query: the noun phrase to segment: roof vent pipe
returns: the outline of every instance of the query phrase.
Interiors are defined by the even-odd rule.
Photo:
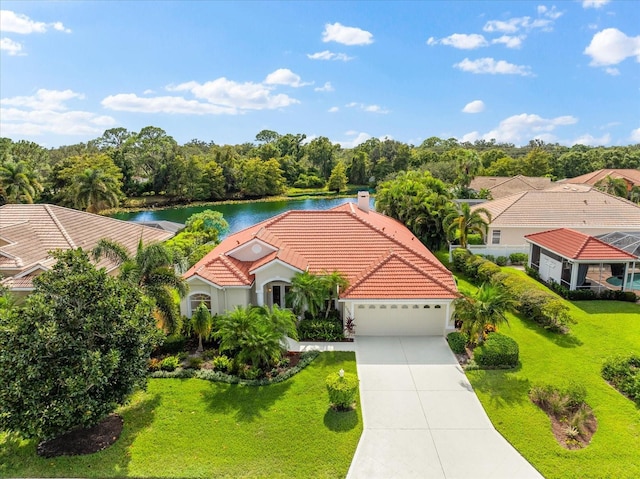
[[[358,194],[358,207],[361,211],[369,213],[369,210],[370,196],[368,191],[359,191]]]

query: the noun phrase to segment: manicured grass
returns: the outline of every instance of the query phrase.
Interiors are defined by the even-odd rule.
[[[571,333],[567,335],[551,333],[515,315],[509,315],[509,326],[501,326],[500,332],[514,338],[519,344],[521,365],[517,370],[468,371],[467,375],[495,427],[547,478],[640,478],[640,409],[604,381],[600,374],[603,361],[610,356],[640,351],[640,305],[609,301],[581,301],[568,304],[577,323],[570,325]],[[587,390],[587,403],[593,408],[599,426],[590,445],[581,450],[569,451],[558,445],[551,431],[549,418],[539,408],[529,401],[528,392],[533,384],[550,384],[563,387],[572,381],[584,385]],[[531,287],[545,287],[522,273],[522,280],[530,282]]]
[[[231,478],[252,477],[288,478],[293,477],[345,477],[362,431],[362,421],[359,404],[356,411],[338,413],[328,408],[328,395],[324,382],[327,375],[342,368],[348,372],[356,373],[355,354],[335,352],[322,354],[301,373],[282,383],[261,387],[230,385],[194,379],[152,379],[146,392],[137,394],[130,404],[119,411],[125,420],[123,434],[113,446],[94,455],[43,459],[35,454],[36,441],[21,441],[12,435],[0,434],[0,477],[227,477]]]

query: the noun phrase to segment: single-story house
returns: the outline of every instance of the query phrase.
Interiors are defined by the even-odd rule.
[[[558,283],[571,290],[582,289],[601,289],[605,287],[620,286],[622,290],[634,289],[633,281],[636,264],[640,265],[640,257],[605,242],[598,238],[567,228],[560,228],[553,230],[530,234],[525,237],[530,246],[529,253],[529,267],[539,272],[541,279]]]
[[[474,252],[478,253],[508,256],[511,252],[528,252],[525,236],[534,233],[560,228],[570,228],[583,233],[595,236],[618,231],[640,231],[640,206],[630,201],[608,194],[588,185],[568,184],[556,184],[549,189],[528,191],[490,201],[471,207],[472,211],[482,207],[491,214],[485,246],[471,248]]]
[[[213,314],[222,314],[238,306],[261,305],[286,307],[285,298],[294,275],[305,270],[315,274],[339,271],[349,280],[349,287],[339,293],[337,307],[343,319],[354,318],[356,335],[442,335],[454,329],[452,301],[459,295],[453,276],[423,244],[400,222],[369,209],[369,193],[360,192],[357,203],[347,203],[329,210],[289,211],[229,236],[184,275],[191,292],[181,303],[182,313],[189,317],[200,303],[204,303]]]
[[[470,182],[470,189],[479,192],[484,189],[490,191],[492,199],[498,199],[507,196],[526,191],[537,190],[543,190],[552,186],[552,182],[550,178],[546,177],[529,177],[521,175],[510,177],[477,176]]]
[[[629,191],[635,186],[640,186],[640,170],[634,169],[601,169],[577,177],[564,179],[558,181],[563,183],[580,184],[587,184],[592,186],[609,176],[614,179],[623,179],[627,185],[627,191]]]
[[[55,261],[49,253],[53,250],[65,250],[80,247],[87,251],[93,249],[101,238],[106,238],[121,243],[134,255],[140,240],[146,243],[166,240],[174,236],[172,232],[49,204],[7,204],[0,207],[0,283],[20,298],[33,290],[33,278],[42,272],[51,268]],[[109,273],[117,269],[117,265],[104,258],[97,265],[106,268]]]

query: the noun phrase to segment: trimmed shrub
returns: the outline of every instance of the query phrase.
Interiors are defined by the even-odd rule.
[[[468,341],[467,335],[461,332],[456,331],[448,334],[447,336],[447,340],[452,351],[457,354],[463,354],[465,351],[465,347]]]
[[[343,376],[340,376],[340,373],[333,373],[326,377],[326,385],[329,395],[330,402],[335,409],[343,411],[352,409],[352,406],[355,401],[358,391],[358,379],[356,375],[351,373],[343,372]]]
[[[540,279],[539,271],[532,268],[528,266],[525,266],[525,270],[526,274],[533,278],[537,280],[541,280]]]
[[[472,255],[467,258],[465,264],[465,268],[464,273],[470,278],[474,279],[478,279],[478,268],[483,264],[488,261],[483,258],[476,255]]]
[[[603,378],[613,385],[619,391],[640,406],[640,355],[635,354],[628,356],[608,358],[602,368],[602,373]]]
[[[483,344],[474,349],[474,361],[482,368],[512,368],[517,366],[519,358],[519,350],[517,342],[510,337],[497,333],[491,333]]]
[[[461,248],[456,248],[452,253],[453,266],[453,270],[457,272],[465,272],[465,265],[467,258],[472,255],[468,250]]]
[[[495,256],[490,254],[486,254],[488,255],[483,255],[483,257],[487,260],[492,262],[495,263]]]
[[[482,282],[491,282],[493,276],[501,272],[501,268],[497,265],[490,261],[485,259],[483,263],[478,267],[477,274],[478,279]]]
[[[525,253],[513,253],[509,255],[509,260],[512,265],[523,265],[527,263],[528,261],[528,255]]]
[[[334,341],[340,341],[344,339],[343,326],[341,321],[332,320],[316,319],[311,320],[305,319],[298,324],[298,336],[301,341],[325,341],[329,342]]]
[[[505,256],[498,256],[495,261],[498,266],[506,266],[508,261],[508,258]]]
[[[180,364],[180,360],[175,356],[169,356],[165,358],[164,358],[161,363],[160,368],[162,371],[174,371]]]

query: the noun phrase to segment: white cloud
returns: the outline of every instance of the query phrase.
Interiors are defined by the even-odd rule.
[[[22,14],[18,14],[9,10],[0,10],[0,31],[5,32],[9,32],[21,34],[44,33],[50,28],[67,33],[71,33],[71,30],[67,28],[60,22],[47,23],[34,21],[27,16]]]
[[[640,128],[637,128],[631,131],[630,140],[637,143],[640,143]]]
[[[289,69],[281,68],[269,74],[264,81],[265,84],[270,85],[284,85],[298,88],[299,87],[310,85],[312,83],[306,83],[301,81],[301,77],[293,72]]]
[[[23,54],[22,51],[22,44],[21,44],[10,39],[10,38],[5,37],[0,39],[0,50],[5,51],[11,56],[15,56]]]
[[[307,58],[314,60],[324,60],[345,61],[349,61],[355,58],[349,56],[344,53],[335,53],[328,50],[323,51],[312,54],[307,54]]]
[[[345,132],[345,135],[352,138],[342,141],[332,141],[335,145],[336,143],[340,144],[342,148],[354,148],[359,145],[371,138],[370,134],[363,132],[359,132],[352,130],[348,130],[350,131]]]
[[[182,97],[176,96],[161,96],[150,98],[144,97],[140,97],[135,94],[118,94],[108,96],[102,100],[101,104],[106,108],[117,111],[125,111],[143,113],[191,114],[199,115],[210,114],[238,114],[238,109],[226,106],[220,106],[202,102],[195,100],[188,100]]]
[[[334,113],[339,111],[339,107],[335,106],[331,107],[328,111],[330,113]]]
[[[610,0],[583,0],[582,4],[583,8],[593,8],[598,9],[609,3]]]
[[[1,118],[0,129],[3,135],[40,135],[46,133],[53,133],[61,135],[84,135],[101,133],[106,128],[117,124],[113,117],[98,115],[90,112],[78,110],[70,110],[64,102],[75,99],[84,100],[84,95],[68,90],[63,91],[40,89],[32,96],[23,96],[1,99],[0,118]]]
[[[326,43],[332,41],[346,45],[367,45],[373,43],[373,34],[365,30],[355,27],[348,27],[337,22],[333,24],[325,24],[325,29],[323,33],[322,41]]]
[[[147,95],[157,93],[153,90],[151,89],[147,89],[145,90],[144,90],[143,94]]]
[[[350,108],[358,108],[362,110],[362,111],[374,113],[385,114],[389,113],[390,111],[376,104],[368,105],[362,103],[352,102],[345,105],[345,107]]]
[[[325,84],[321,87],[317,87],[313,90],[315,91],[320,92],[330,92],[334,91],[334,89],[330,82],[325,82]]]
[[[431,37],[427,40],[427,44],[432,46],[433,45],[439,44],[451,46],[460,49],[474,49],[488,46],[488,43],[484,36],[479,34],[461,34],[455,33],[439,40]]]
[[[521,145],[533,139],[537,138],[552,142],[557,140],[552,133],[557,127],[565,126],[574,124],[579,120],[572,116],[562,116],[554,118],[546,119],[534,114],[528,114],[524,113],[519,115],[515,115],[502,120],[498,126],[484,135],[476,131],[464,135],[462,140],[472,142],[479,139],[489,140],[494,139],[499,142],[513,143],[517,145]]]
[[[612,76],[615,76],[620,75],[620,71],[616,68],[614,67],[609,67],[605,68],[605,70],[606,73]]]
[[[630,37],[619,30],[615,28],[607,28],[595,34],[590,43],[583,53],[592,57],[590,64],[592,66],[603,66],[614,65],[620,63],[629,57],[635,57],[636,61],[640,62],[640,35],[635,37]]]
[[[551,31],[553,26],[554,21],[562,16],[563,12],[558,11],[554,5],[550,8],[543,5],[537,6],[537,12],[542,18],[533,19],[528,16],[511,18],[507,20],[491,20],[485,23],[483,30],[486,32],[499,32],[508,34],[512,34],[521,30],[530,31],[536,29],[541,29],[544,31]]]
[[[585,134],[576,139],[572,143],[572,145],[577,145],[577,144],[589,146],[601,146],[610,144],[611,140],[611,137],[609,133],[605,133],[602,137],[598,138],[593,136],[589,134]]]
[[[520,48],[522,41],[527,37],[524,35],[513,36],[507,35],[503,35],[500,37],[492,40],[491,44],[504,44],[508,48]]]
[[[462,110],[462,112],[469,113],[479,113],[485,110],[485,103],[481,100],[475,100],[471,102],[465,105],[465,106]]]
[[[503,60],[496,61],[495,59],[488,57],[474,60],[465,59],[459,63],[452,65],[455,67],[460,69],[460,70],[476,74],[513,74],[525,76],[529,76],[532,74],[529,66],[511,64]]]

